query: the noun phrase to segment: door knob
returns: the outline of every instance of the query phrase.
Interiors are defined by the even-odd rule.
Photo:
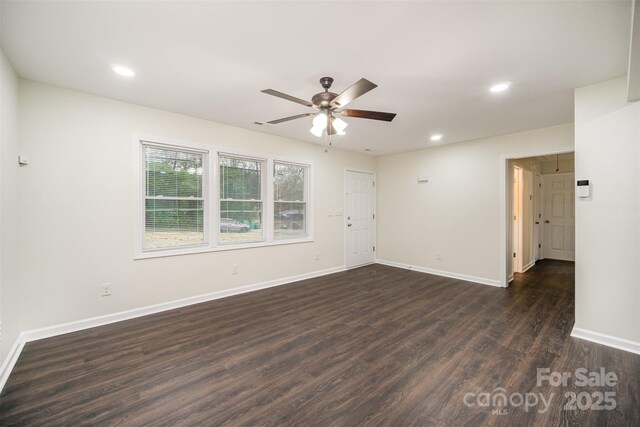
[[[350,227],[353,225],[350,223],[348,223],[347,226]]]
[[[549,220],[545,220],[545,223],[550,223],[550,221]]]
[[[539,223],[540,222],[536,221],[535,224],[538,225]]]

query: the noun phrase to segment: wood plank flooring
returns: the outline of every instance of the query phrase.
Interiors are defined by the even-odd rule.
[[[283,425],[494,426],[557,425],[640,426],[640,356],[569,337],[574,320],[573,263],[545,260],[517,278],[507,290],[378,265],[374,265],[301,282],[196,305],[27,344],[0,396],[0,425],[154,425]],[[466,393],[492,392],[500,386],[508,393],[542,393],[547,400],[555,392],[549,409],[508,406],[506,415],[492,414],[492,407],[465,406]],[[602,367],[617,374],[620,382],[615,387],[536,386],[536,367],[559,372],[573,372],[582,366],[592,372]],[[614,391],[617,407],[613,410],[563,410],[567,391]]]

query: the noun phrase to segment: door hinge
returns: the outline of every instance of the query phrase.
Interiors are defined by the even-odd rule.
[[[377,247],[373,246],[373,252],[375,252],[376,248]]]
[[[375,213],[373,213],[373,219],[375,219]]]
[[[514,251],[513,256],[515,258],[516,258],[516,254]]]
[[[375,186],[375,181],[372,182],[373,186],[374,188]]]
[[[541,248],[541,244],[538,244],[538,248]]]

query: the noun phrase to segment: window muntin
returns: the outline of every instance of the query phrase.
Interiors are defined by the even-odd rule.
[[[147,251],[207,245],[206,222],[206,153],[191,150],[142,142],[142,149],[144,200],[144,223],[142,241],[142,250]]]
[[[264,184],[264,177],[265,161],[260,159],[247,158],[220,153],[218,157],[219,175],[219,244],[236,244],[252,242],[259,242],[264,240],[264,230],[263,217],[265,197]]]
[[[275,161],[273,169],[274,197],[274,209],[273,213],[274,227],[274,240],[293,239],[298,239],[308,236],[307,213],[308,174],[309,166]]]

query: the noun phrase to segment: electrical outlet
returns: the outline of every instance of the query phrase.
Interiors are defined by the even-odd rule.
[[[315,255],[315,259],[316,261],[320,259],[320,255],[319,252],[316,252]]]
[[[238,264],[233,264],[233,274],[238,274],[239,272],[239,268]]]
[[[112,284],[110,283],[105,283],[101,285],[101,296],[111,296],[112,294]]]

